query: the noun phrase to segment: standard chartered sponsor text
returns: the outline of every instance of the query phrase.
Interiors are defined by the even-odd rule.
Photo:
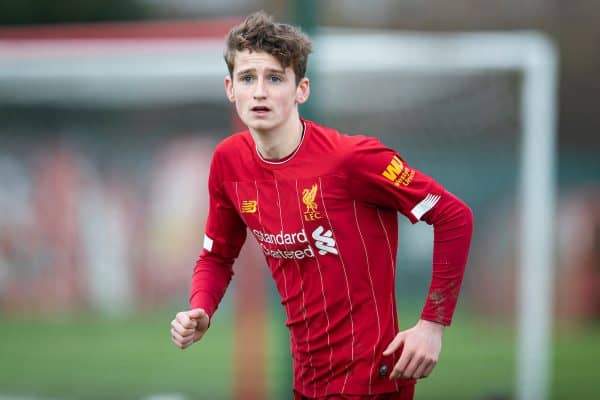
[[[268,244],[292,245],[298,243],[309,243],[304,229],[298,232],[294,233],[284,233],[281,231],[277,234],[273,234],[267,233],[254,229],[253,233],[259,242],[270,243]]]
[[[312,246],[310,244],[305,247],[307,248],[296,250],[288,250],[274,249],[270,249],[263,244],[264,243],[259,243],[263,251],[266,255],[274,258],[295,259],[302,259],[306,257],[314,258],[315,256]]]
[[[298,232],[290,233],[285,233],[282,231],[276,234],[267,233],[256,229],[252,230],[252,231],[265,255],[275,258],[292,259],[302,259],[308,257],[315,257],[315,256],[312,246],[308,243],[308,239],[304,229]],[[288,245],[293,246],[302,243],[307,243],[306,248],[282,249],[275,249],[267,247],[264,243],[278,245]]]
[[[264,232],[257,229],[251,230],[265,254],[274,258],[293,259],[315,258],[315,251],[310,243],[307,235],[305,229],[292,233],[285,233],[282,231],[276,234]],[[338,254],[335,248],[335,240],[331,238],[332,232],[328,229],[325,236],[321,236],[324,227],[320,226],[313,232],[312,237],[316,240],[315,244],[319,250],[319,254],[323,255],[330,254]],[[274,245],[274,248],[266,244]],[[306,244],[306,246],[297,246],[299,245]],[[326,244],[322,240],[328,241]]]

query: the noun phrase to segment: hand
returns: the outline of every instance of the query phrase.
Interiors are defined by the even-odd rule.
[[[401,355],[389,376],[390,379],[402,378],[407,379],[418,379],[427,377],[431,373],[437,362],[441,349],[442,335],[444,327],[443,325],[421,319],[413,328],[399,332],[382,354],[388,356],[401,347],[403,347]]]
[[[206,312],[202,309],[198,308],[187,311],[183,311],[178,313],[171,323],[171,334],[173,343],[182,350],[190,346],[202,338],[209,326],[210,318]]]

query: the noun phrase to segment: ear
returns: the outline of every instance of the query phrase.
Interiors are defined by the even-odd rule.
[[[230,75],[229,74],[225,76],[224,80],[226,95],[230,102],[234,102],[235,101],[235,97],[233,87],[233,83]]]
[[[310,95],[310,86],[309,79],[305,77],[303,78],[302,78],[297,87],[296,92],[296,103],[298,104],[302,104],[307,101]]]

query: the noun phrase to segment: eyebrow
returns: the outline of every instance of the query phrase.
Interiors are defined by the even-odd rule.
[[[265,70],[269,73],[276,73],[278,74],[285,75],[285,71],[284,71],[280,69],[274,69],[268,68]],[[236,75],[241,75],[249,73],[253,73],[257,70],[254,68],[249,68],[238,72]]]

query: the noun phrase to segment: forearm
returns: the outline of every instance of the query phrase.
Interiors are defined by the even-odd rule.
[[[433,213],[424,220],[434,225],[434,239],[432,277],[427,299],[421,317],[422,319],[445,325],[450,325],[456,305],[462,283],[468,256],[473,226],[473,217],[472,212],[466,204],[447,191]]]
[[[190,294],[190,303],[191,309],[203,308],[211,318],[212,317],[225,293],[233,275],[233,259],[224,259],[215,256],[205,251],[203,251],[196,264],[192,278]]]

